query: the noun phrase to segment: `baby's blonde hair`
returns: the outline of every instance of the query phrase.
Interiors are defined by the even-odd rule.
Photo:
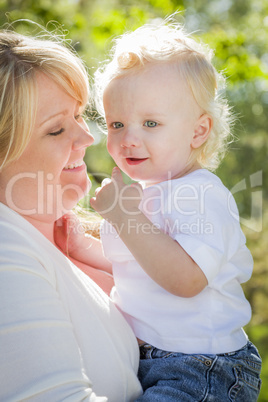
[[[95,95],[97,110],[104,118],[103,97],[104,90],[112,80],[140,70],[149,63],[168,63],[173,65],[177,68],[178,74],[183,77],[189,86],[195,100],[201,109],[212,118],[213,126],[207,141],[199,148],[193,149],[188,164],[196,160],[203,167],[212,170],[217,168],[226,151],[227,146],[230,141],[231,135],[230,130],[232,119],[227,102],[220,96],[219,83],[223,86],[224,82],[223,76],[216,71],[212,63],[213,52],[205,45],[195,40],[186,33],[180,24],[168,20],[158,25],[145,25],[130,33],[125,34],[115,40],[115,44],[111,51],[111,57],[95,74]]]
[[[85,68],[79,57],[63,43],[61,39],[47,33],[50,39],[29,37],[14,32],[11,30],[1,30],[0,35],[0,153],[0,170],[9,163],[18,159],[25,149],[31,136],[35,119],[37,98],[36,77],[37,73],[43,73],[54,81],[63,88],[66,92],[80,103],[83,110],[88,102],[89,90],[88,76]]]

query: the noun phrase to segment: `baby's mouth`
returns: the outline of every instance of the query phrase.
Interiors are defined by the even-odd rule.
[[[130,165],[136,165],[141,163],[147,160],[149,158],[137,158],[129,157],[127,158],[126,159],[127,163]]]

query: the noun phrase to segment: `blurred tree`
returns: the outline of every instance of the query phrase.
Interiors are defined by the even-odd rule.
[[[241,217],[242,226],[248,238],[248,244],[252,252],[255,262],[253,278],[244,287],[253,308],[253,318],[247,329],[253,339],[260,347],[264,360],[263,378],[268,380],[268,356],[267,343],[268,337],[267,284],[268,264],[266,251],[268,239],[268,215],[266,211],[268,203],[268,166],[267,161],[268,145],[268,0],[178,0],[38,0],[0,0],[0,25],[16,22],[14,26],[20,32],[39,33],[38,27],[22,20],[28,19],[44,26],[49,30],[66,37],[85,61],[92,76],[100,61],[104,59],[112,43],[112,38],[152,20],[163,18],[179,10],[176,18],[186,25],[187,30],[192,32],[215,50],[215,64],[218,70],[222,70],[227,78],[226,95],[237,118],[234,130],[237,141],[233,143],[226,157],[217,172],[227,187],[234,190]],[[93,123],[89,123],[96,138],[96,144],[89,148],[86,155],[86,160],[93,183],[92,193],[103,177],[109,176],[114,163],[106,151],[105,138]],[[264,385],[259,401],[267,401],[268,384]],[[90,206],[87,196],[84,201],[84,206]],[[254,184],[253,178],[258,176],[258,181]],[[259,199],[257,206],[253,203]]]

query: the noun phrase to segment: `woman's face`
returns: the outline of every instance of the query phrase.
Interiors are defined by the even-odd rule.
[[[79,199],[83,197],[90,187],[90,182],[87,175],[86,166],[83,161],[86,147],[90,146],[94,140],[90,133],[86,124],[80,114],[81,110],[77,101],[69,95],[51,79],[40,73],[37,77],[38,96],[37,101],[37,113],[32,135],[27,147],[19,159],[6,167],[0,174],[1,201],[24,216],[42,221],[53,221],[75,206]]]

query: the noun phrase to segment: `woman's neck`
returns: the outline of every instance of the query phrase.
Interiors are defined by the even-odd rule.
[[[6,187],[2,184],[1,175],[0,176],[0,202],[1,202],[8,207],[18,213],[38,230],[50,241],[55,245],[56,245],[54,239],[54,223],[53,216],[44,216],[36,214],[37,215],[26,215],[23,213],[23,209],[22,209],[18,207],[16,208],[16,204],[13,200],[12,206],[7,200],[6,195]],[[18,208],[20,209],[18,211],[17,208]]]
[[[28,216],[24,216],[25,219],[30,223],[38,230],[50,241],[55,245],[56,245],[54,239],[54,222],[48,222],[36,219],[35,217]]]

